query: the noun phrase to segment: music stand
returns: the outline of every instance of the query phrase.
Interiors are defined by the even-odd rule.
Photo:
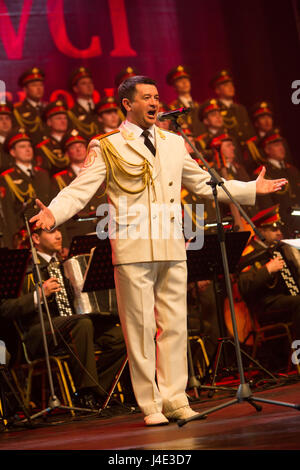
[[[7,248],[0,248],[0,264],[1,268],[0,273],[0,300],[5,299],[13,299],[18,297],[20,293],[30,257],[30,251],[26,249],[11,250]],[[7,385],[26,416],[28,422],[30,423],[30,417],[29,412],[23,403],[9,378],[10,374],[6,364],[0,364],[0,370],[1,374],[0,379],[2,381]],[[5,412],[6,406],[4,393],[1,393],[2,397],[3,413],[3,421],[6,425]]]
[[[188,283],[195,283],[201,280],[212,280],[213,284],[216,301],[218,322],[220,333],[220,338],[214,360],[214,371],[212,375],[212,379],[211,386],[203,386],[198,382],[197,387],[211,391],[216,390],[231,390],[236,391],[236,389],[227,387],[214,386],[216,379],[218,368],[222,350],[224,344],[228,343],[234,346],[234,344],[229,338],[225,336],[225,329],[222,303],[220,298],[219,277],[224,275],[224,270],[222,262],[222,257],[217,234],[206,234],[204,240],[204,245],[202,249],[198,250],[187,250]],[[228,232],[225,232],[225,240],[226,250],[228,254],[228,265],[230,273],[235,273],[243,251],[251,233],[247,231],[237,232]],[[253,358],[244,351],[240,351],[256,365],[275,380],[277,379]],[[225,365],[228,365],[228,360],[226,355],[226,351],[224,348]],[[192,383],[196,383],[194,378]]]
[[[89,261],[84,277],[84,281],[83,285],[82,292],[88,292],[100,290],[106,290],[115,288],[114,276],[114,269],[112,263],[112,255],[110,242],[108,238],[104,240],[99,239],[96,247],[92,248]]]
[[[98,244],[99,240],[99,239],[96,233],[92,233],[88,235],[78,235],[73,237],[70,246],[68,258],[70,258],[77,255],[84,254],[90,254],[91,250]]]
[[[82,292],[86,292],[115,289],[114,274],[114,268],[112,262],[112,253],[109,238],[102,240],[98,239],[97,247],[92,248],[88,265],[84,277]],[[100,410],[104,410],[107,406],[124,369],[128,361],[128,357],[126,356],[119,371],[114,380],[108,393],[107,397]]]
[[[294,408],[300,411],[300,404],[282,402],[260,398],[253,395],[249,385],[245,380],[244,371],[236,321],[233,296],[228,265],[228,256],[226,248],[224,231],[218,197],[218,186],[223,190],[228,198],[234,205],[249,224],[254,231],[264,243],[265,239],[261,234],[247,214],[230,192],[224,184],[224,180],[220,176],[215,169],[211,168],[203,156],[187,136],[179,124],[175,115],[172,120],[175,128],[189,145],[200,160],[204,165],[208,173],[212,178],[206,183],[211,186],[213,198],[215,203],[217,225],[218,241],[222,256],[222,262],[224,269],[224,275],[227,293],[229,301],[232,322],[234,335],[234,340],[238,370],[240,378],[240,382],[235,399],[206,411],[202,413],[197,414],[191,418],[179,420],[177,425],[182,426],[190,421],[206,418],[207,415],[223,408],[236,404],[241,403],[245,401],[254,407],[257,411],[261,411],[262,407],[256,403],[265,403]]]

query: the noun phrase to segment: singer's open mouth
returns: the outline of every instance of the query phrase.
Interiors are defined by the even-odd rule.
[[[153,117],[155,116],[156,112],[156,110],[149,110],[147,113],[148,116]]]

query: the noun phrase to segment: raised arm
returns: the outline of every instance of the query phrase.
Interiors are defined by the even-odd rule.
[[[57,196],[53,199],[47,208],[40,200],[36,201],[40,211],[39,213],[30,219],[30,223],[35,223],[37,227],[40,227],[47,230],[51,230],[55,226],[59,226],[71,218],[86,206],[89,201],[94,195],[104,180],[106,175],[106,167],[100,152],[99,141],[93,140],[90,145],[85,163],[79,175],[66,187],[59,192]]]
[[[234,198],[236,198],[240,204],[249,205],[255,205],[256,194],[262,195],[278,191],[288,182],[285,178],[274,180],[269,180],[264,178],[266,171],[267,170],[263,167],[257,179],[249,182],[243,182],[236,180],[232,180],[224,181],[224,185]],[[211,199],[213,196],[211,186],[206,183],[211,179],[210,174],[206,171],[201,169],[197,163],[190,156],[186,151],[184,163],[182,178],[183,185],[192,192],[199,196],[206,197]],[[218,192],[218,196],[221,202],[227,203],[231,201],[221,188]]]

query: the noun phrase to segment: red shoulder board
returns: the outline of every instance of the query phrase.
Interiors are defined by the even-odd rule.
[[[16,168],[11,168],[9,169],[8,169],[1,173],[1,176],[3,176],[7,174],[12,173],[15,169]]]
[[[34,166],[34,170],[38,172],[42,172],[47,173],[47,170],[38,166]]]
[[[262,165],[260,166],[259,167],[255,169],[253,173],[256,175],[258,175],[261,171],[263,167]]]
[[[53,175],[54,178],[59,177],[57,176],[62,176],[68,174],[68,171],[67,170],[63,170]]]
[[[36,145],[36,148],[40,148],[40,147],[49,143],[50,142],[50,138],[48,138],[40,142]]]
[[[205,133],[203,134],[202,134],[198,136],[197,136],[195,140],[200,140],[204,138],[209,134]]]
[[[254,136],[250,138],[246,141],[246,143],[253,142],[257,142],[258,141],[258,137],[256,136]]]

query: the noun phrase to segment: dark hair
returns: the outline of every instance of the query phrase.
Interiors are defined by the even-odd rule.
[[[118,89],[118,93],[120,105],[122,111],[125,116],[126,116],[127,112],[122,103],[123,99],[126,98],[130,101],[132,101],[136,92],[136,85],[139,84],[147,84],[156,86],[156,81],[146,76],[137,75],[133,76],[126,79],[119,85]]]

